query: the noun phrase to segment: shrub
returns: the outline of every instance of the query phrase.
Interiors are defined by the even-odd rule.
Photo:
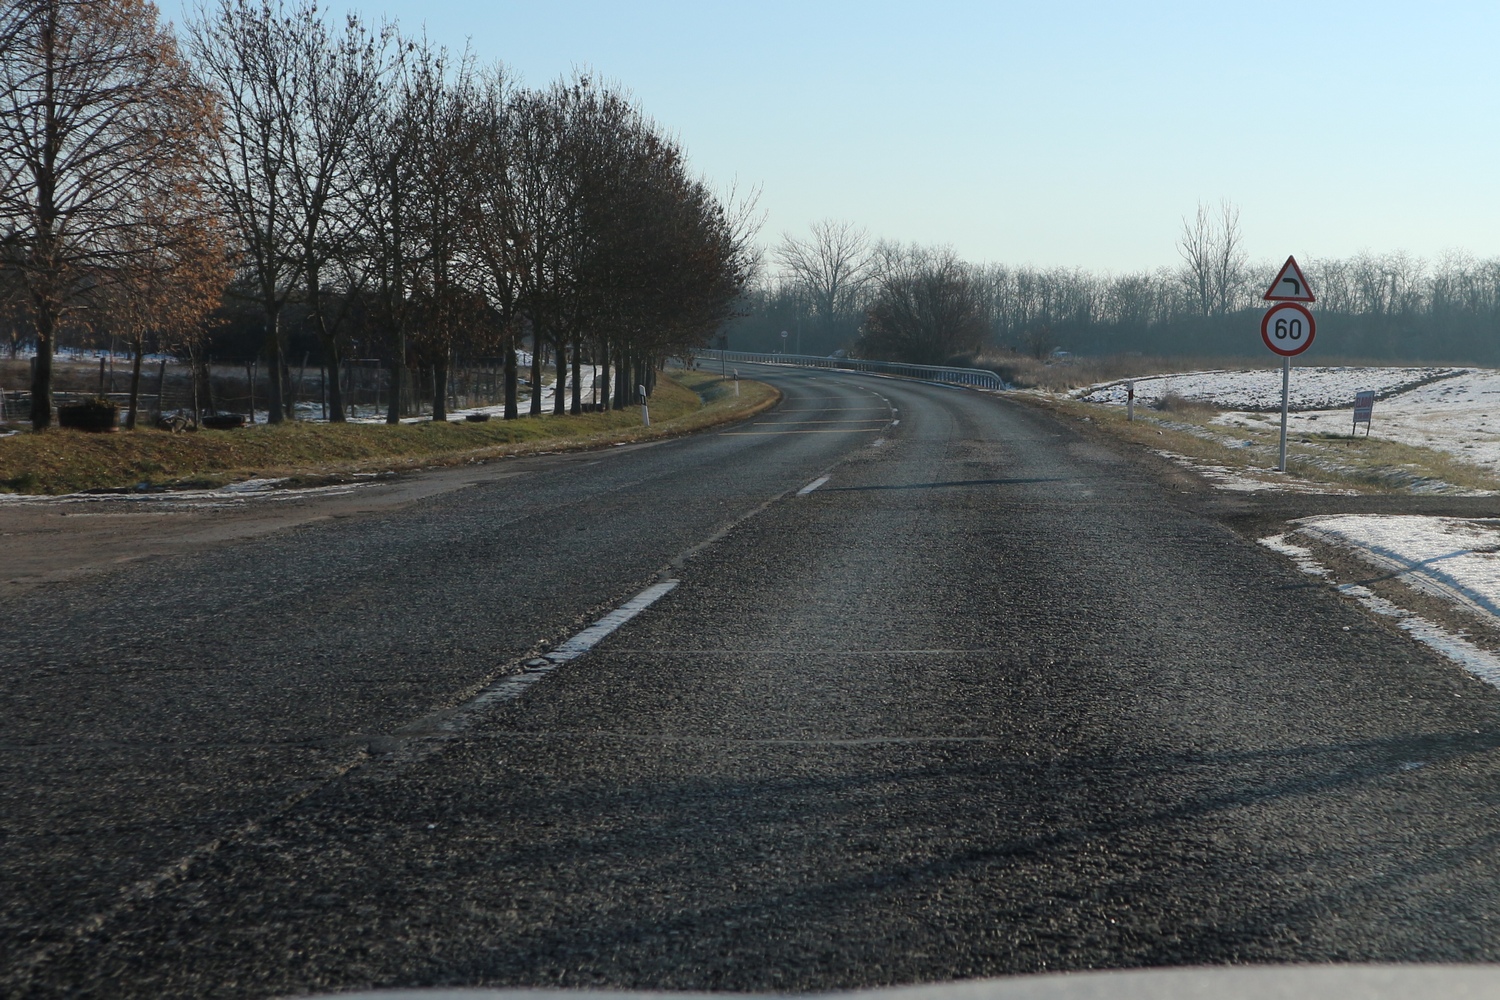
[[[60,427],[93,432],[111,432],[119,429],[119,409],[118,405],[101,396],[78,403],[61,406],[58,410],[58,423]]]

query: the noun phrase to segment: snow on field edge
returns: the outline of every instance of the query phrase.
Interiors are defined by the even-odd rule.
[[[1401,607],[1358,584],[1338,585],[1339,592],[1354,599],[1373,613],[1396,619],[1398,627],[1422,643],[1490,685],[1500,688],[1500,657],[1422,617]],[[1289,541],[1286,533],[1260,539],[1260,544],[1291,559],[1301,572],[1326,580],[1331,574],[1315,558],[1311,550]]]
[[[1206,402],[1223,409],[1256,412],[1280,411],[1283,378],[1279,366],[1262,369],[1216,370],[1159,375],[1102,383],[1073,392],[1074,397],[1083,401],[1111,405],[1125,405],[1128,393],[1127,382],[1134,381],[1137,405],[1150,406],[1169,396]],[[1436,382],[1478,371],[1470,368],[1436,367],[1294,367],[1291,375],[1290,408],[1297,411],[1351,408],[1355,392],[1373,390],[1381,400]]]

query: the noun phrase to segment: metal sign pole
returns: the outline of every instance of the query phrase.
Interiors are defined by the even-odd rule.
[[[1291,356],[1283,356],[1283,395],[1281,409],[1279,460],[1278,471],[1285,473],[1287,469],[1287,432],[1289,401],[1289,383],[1291,363]]]
[[[1276,303],[1262,316],[1261,335],[1265,346],[1283,358],[1283,387],[1279,449],[1278,472],[1287,473],[1287,435],[1291,357],[1307,350],[1312,344],[1316,329],[1316,320],[1303,304],[1317,301],[1294,257],[1289,256],[1276,278],[1262,296],[1262,300]]]

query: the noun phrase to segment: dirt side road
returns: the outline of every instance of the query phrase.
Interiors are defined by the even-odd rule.
[[[431,497],[573,463],[600,461],[600,451],[490,459],[473,464],[382,476],[308,489],[246,489],[242,483],[228,489],[135,495],[118,493],[53,497],[0,497],[0,598],[43,584],[106,570],[131,561],[190,553],[276,532],[316,521],[356,517],[398,509]],[[608,455],[653,446],[646,443],[606,449]]]

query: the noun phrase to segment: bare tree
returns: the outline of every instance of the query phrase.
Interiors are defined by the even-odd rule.
[[[6,345],[9,355],[13,359],[19,356],[23,330],[30,325],[26,304],[26,286],[19,262],[21,246],[18,233],[0,234],[0,329],[4,329]]]
[[[345,255],[357,239],[360,220],[356,204],[365,161],[358,156],[358,130],[375,112],[392,69],[388,53],[390,32],[374,33],[351,13],[338,33],[331,30],[311,2],[295,7],[285,19],[291,53],[289,70],[301,76],[301,86],[290,95],[297,102],[284,107],[281,119],[289,155],[286,168],[297,264],[310,322],[322,345],[327,370],[333,376],[327,380],[328,417],[332,422],[344,422],[345,416],[338,373],[341,365],[340,325],[356,288],[345,288],[341,308],[331,312],[323,279],[331,259]]]
[[[358,203],[362,224],[363,253],[381,324],[386,331],[391,379],[386,421],[392,424],[400,422],[403,395],[410,384],[408,361],[413,350],[422,277],[431,248],[427,242],[432,233],[429,202],[432,191],[425,174],[431,159],[444,155],[436,148],[445,143],[442,113],[449,62],[446,52],[424,42],[401,42],[392,83],[379,107],[363,123],[358,135],[363,181]]]
[[[137,422],[143,358],[148,336],[156,336],[158,349],[189,347],[202,336],[205,317],[218,306],[233,274],[220,221],[219,206],[199,184],[189,179],[163,185],[160,176],[141,178],[136,200],[117,235],[124,263],[114,271],[114,280],[102,290],[102,320],[129,345],[133,356],[126,427],[133,430]]]
[[[170,175],[184,161],[183,148],[195,146],[212,121],[213,107],[193,84],[171,34],[158,24],[156,8],[143,0],[0,0],[0,237],[15,246],[14,266],[26,285],[36,337],[37,356],[32,379],[32,423],[38,430],[52,423],[52,358],[59,326],[69,312],[86,307],[138,249],[134,243],[113,238],[128,221],[139,178]]]
[[[518,418],[518,375],[517,352],[522,270],[525,266],[525,248],[511,181],[516,167],[512,145],[513,103],[517,95],[502,70],[497,68],[486,73],[474,113],[478,137],[475,148],[474,178],[476,183],[474,208],[473,249],[479,265],[478,288],[493,316],[493,322],[500,337],[504,359],[504,419]]]
[[[286,110],[303,104],[301,76],[295,72],[288,44],[292,37],[269,2],[256,3],[251,0],[219,0],[214,8],[201,10],[188,24],[189,45],[199,77],[219,95],[223,114],[211,156],[209,176],[234,225],[247,284],[253,287],[262,312],[272,373],[268,420],[277,424],[286,418],[285,382],[286,344],[282,321],[285,305],[294,292],[298,271],[296,257],[290,250],[297,244],[288,174],[293,136],[285,124]]]
[[[839,319],[858,312],[861,295],[875,273],[875,254],[867,231],[849,222],[827,219],[812,224],[809,239],[798,239],[787,232],[773,253],[781,266],[804,290],[812,306],[814,319],[827,329]]]
[[[1183,218],[1177,249],[1184,262],[1181,279],[1202,316],[1222,316],[1233,310],[1248,281],[1247,256],[1239,223],[1239,209],[1226,199],[1221,201],[1217,218],[1206,203],[1199,202],[1193,221]]]
[[[374,32],[351,14],[338,31],[331,28],[312,0],[217,0],[216,7],[201,11],[189,26],[193,56],[201,77],[219,93],[225,113],[213,163],[212,179],[234,220],[246,268],[263,311],[272,371],[271,422],[292,416],[285,396],[288,369],[282,319],[286,304],[300,289],[308,305],[308,320],[319,337],[332,378],[328,383],[330,420],[343,421],[344,413],[337,374],[339,365],[338,314],[330,315],[323,279],[331,260],[354,244],[361,220],[355,207],[362,182],[358,152],[359,129],[374,116],[390,66],[387,32]]]
[[[472,251],[478,242],[478,209],[483,188],[480,171],[483,167],[482,146],[491,136],[484,127],[485,90],[474,70],[472,57],[466,53],[445,73],[445,60],[439,53],[431,86],[421,91],[427,100],[413,111],[424,139],[417,146],[413,210],[410,214],[417,253],[413,261],[411,294],[422,318],[415,342],[433,376],[433,420],[445,420],[449,364],[456,347],[483,347],[492,328],[485,315],[480,257]]]
[[[955,356],[977,353],[991,323],[982,281],[973,267],[960,260],[950,249],[927,249],[914,246],[900,251],[888,247],[883,274],[863,327],[859,350],[866,356],[923,364],[944,364]]]

